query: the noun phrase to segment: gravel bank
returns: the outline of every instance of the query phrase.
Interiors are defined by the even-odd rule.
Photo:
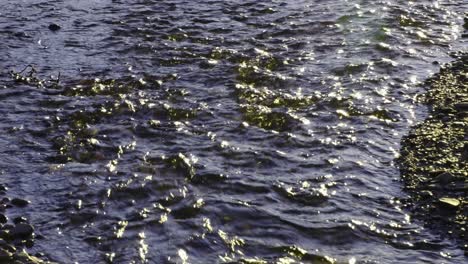
[[[460,240],[466,255],[468,251],[468,101],[468,54],[457,54],[457,60],[442,67],[439,73],[427,81],[429,90],[424,99],[430,109],[430,116],[423,122],[412,129],[408,136],[403,139],[401,152],[400,169],[407,189],[413,197],[412,205],[415,214],[427,220],[429,226]]]

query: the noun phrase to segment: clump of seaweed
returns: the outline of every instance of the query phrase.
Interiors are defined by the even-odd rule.
[[[17,82],[26,84],[40,88],[56,88],[59,86],[60,80],[60,72],[59,72],[57,77],[54,79],[52,75],[49,79],[42,79],[36,76],[37,71],[34,67],[33,65],[28,65],[20,71],[19,72],[12,70],[9,73],[12,78]]]

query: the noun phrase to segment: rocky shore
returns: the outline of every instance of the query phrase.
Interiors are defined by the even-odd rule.
[[[26,249],[33,247],[36,236],[34,232],[34,227],[28,223],[28,219],[22,216],[18,216],[11,219],[8,216],[8,210],[15,207],[18,208],[27,208],[29,201],[19,198],[11,198],[6,196],[7,187],[0,184],[0,264],[4,263],[25,264],[50,263],[42,260],[43,256],[39,253],[34,256],[28,253]]]
[[[442,66],[439,73],[427,81],[428,91],[424,99],[425,103],[429,106],[430,114],[426,120],[413,128],[407,137],[403,139],[399,163],[402,176],[407,190],[412,196],[411,206],[415,215],[422,219],[427,220],[428,228],[437,230],[458,240],[466,255],[468,252],[468,53],[460,53],[455,55],[457,59],[452,63]]]

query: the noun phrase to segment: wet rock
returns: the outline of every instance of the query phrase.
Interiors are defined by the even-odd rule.
[[[428,198],[433,197],[433,193],[431,191],[427,190],[422,190],[424,191],[421,191],[420,195],[422,196],[420,197]]]
[[[20,216],[21,217],[17,217],[13,219],[13,223],[16,224],[23,223],[27,223],[28,221],[26,217]]]
[[[32,239],[28,239],[27,241],[26,239],[25,246],[28,248],[32,248],[34,245],[34,240]]]
[[[6,224],[2,227],[6,230],[10,230],[14,228],[14,225],[10,224]]]
[[[13,253],[16,251],[16,248],[13,246],[7,243],[5,240],[1,239],[0,240],[0,248],[1,248]]]
[[[7,223],[8,219],[8,217],[6,215],[2,214],[0,214],[0,223],[3,224]]]
[[[13,33],[13,36],[20,38],[31,38],[31,34],[30,36],[28,33],[21,31],[22,32],[17,32]]]
[[[27,252],[23,250],[14,254],[13,259],[20,262],[21,263],[28,263],[33,264],[40,263],[44,263],[43,261],[36,257],[28,254]]]
[[[455,111],[456,110],[460,112],[468,112],[468,102],[461,102],[463,103],[458,103],[454,104]]]
[[[3,229],[5,230],[0,230],[0,238],[8,241],[12,239],[12,238],[11,234],[9,230],[7,230]]]
[[[4,249],[0,249],[0,263],[8,263],[13,260],[13,254],[8,251]]]
[[[447,184],[456,180],[456,178],[452,173],[448,172],[444,172],[440,174],[433,180],[436,182],[440,184]]]
[[[18,198],[15,198],[11,200],[11,204],[12,204],[19,207],[23,207],[27,206],[30,202],[26,200]]]
[[[29,224],[21,223],[19,223],[12,229],[11,234],[14,238],[26,238],[30,237],[33,233],[34,232],[34,228]]]
[[[442,197],[444,198],[440,198],[439,201],[440,203],[448,208],[458,208],[456,207],[460,206],[460,201],[458,199],[446,197]]]
[[[61,29],[61,25],[60,27],[59,25],[55,23],[52,23],[48,26],[49,30],[53,31],[57,31]]]

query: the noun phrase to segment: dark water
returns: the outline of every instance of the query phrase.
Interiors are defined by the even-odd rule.
[[[425,91],[419,83],[439,69],[433,61],[450,61],[449,52],[465,47],[459,39],[466,1],[243,1],[2,1],[0,12],[0,87],[0,156],[1,182],[9,186],[9,195],[26,197],[32,204],[24,209],[11,209],[10,214],[26,215],[43,239],[38,239],[30,252],[43,251],[49,259],[61,263],[222,263],[226,262],[267,263],[462,263],[467,260],[458,244],[434,230],[425,229],[421,219],[413,219],[399,200],[407,198],[394,163],[401,139],[412,125],[424,118],[425,110],[416,100]],[[42,87],[14,82],[8,74],[9,70],[19,71],[29,64],[34,65],[39,79],[60,73],[60,87]],[[62,28],[55,32],[48,29],[50,23],[58,23]]]

